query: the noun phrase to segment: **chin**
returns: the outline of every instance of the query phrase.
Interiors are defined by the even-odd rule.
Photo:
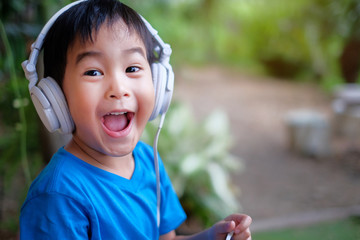
[[[132,143],[128,142],[129,143],[125,143],[111,144],[112,146],[103,148],[103,154],[113,157],[122,157],[132,153],[136,145],[136,143]]]

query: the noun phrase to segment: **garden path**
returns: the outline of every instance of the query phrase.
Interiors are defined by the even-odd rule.
[[[267,222],[269,227],[280,223],[276,220],[283,219],[283,225],[291,220],[313,220],[322,215],[326,216],[338,216],[345,213],[359,214],[360,198],[360,171],[354,173],[352,165],[344,157],[346,152],[338,146],[343,146],[348,150],[346,141],[340,145],[332,143],[334,153],[330,158],[316,159],[297,155],[289,151],[284,118],[289,111],[306,108],[325,114],[329,120],[333,119],[331,108],[331,97],[314,84],[308,83],[302,83],[242,74],[237,70],[226,69],[212,66],[198,68],[185,67],[177,70],[174,97],[191,105],[197,118],[202,119],[215,109],[225,110],[229,116],[234,142],[232,153],[242,161],[245,167],[243,171],[233,175],[233,181],[241,190],[239,201],[244,212],[252,216],[254,227],[259,229],[267,227],[262,224]],[[359,165],[360,155],[358,151],[351,159]]]

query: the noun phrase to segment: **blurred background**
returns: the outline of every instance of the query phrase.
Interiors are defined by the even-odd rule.
[[[128,0],[122,1],[141,13],[158,31],[163,40],[171,44],[173,51],[171,60],[175,73],[175,93],[159,141],[159,150],[176,190],[189,218],[178,231],[186,234],[207,227],[233,212],[243,212],[253,217],[253,239],[360,239],[360,86],[360,27],[360,2],[356,0],[299,0],[295,1],[275,0]],[[69,138],[45,132],[30,101],[27,86],[20,64],[28,56],[30,46],[45,23],[56,11],[72,1],[58,0],[39,1],[33,0],[0,0],[0,239],[17,239],[19,211],[31,182],[49,160],[53,152]],[[148,124],[142,139],[151,144],[157,124],[157,120]]]

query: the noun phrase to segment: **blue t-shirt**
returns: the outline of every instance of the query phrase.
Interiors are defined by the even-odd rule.
[[[124,178],[93,166],[76,157],[62,148],[54,155],[50,162],[32,184],[21,210],[20,221],[20,233],[21,239],[34,239],[38,240],[45,239],[101,239],[105,240],[116,239],[158,239],[160,235],[167,233],[177,228],[186,218],[175,191],[160,159],[159,163],[161,180],[161,187],[160,228],[157,227],[156,190],[156,178],[153,160],[153,148],[139,141],[133,152],[135,163],[135,170],[130,180]]]

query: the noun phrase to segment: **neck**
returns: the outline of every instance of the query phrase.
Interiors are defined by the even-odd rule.
[[[94,166],[117,175],[118,175],[127,179],[131,179],[133,173],[135,168],[135,164],[134,159],[132,154],[126,155],[128,156],[116,157],[110,156],[100,152],[88,146],[76,136],[74,134],[72,139],[65,147],[66,150],[82,160]]]

